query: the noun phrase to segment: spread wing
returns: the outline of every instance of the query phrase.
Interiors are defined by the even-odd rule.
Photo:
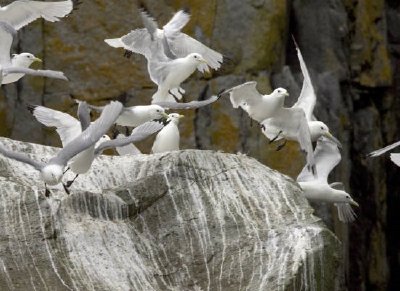
[[[262,96],[258,91],[256,88],[257,84],[257,82],[253,81],[251,81],[234,87],[225,91],[223,94],[228,93],[230,94],[230,99],[232,104],[234,108],[238,108],[240,106],[257,106],[257,104],[261,101],[262,97]]]
[[[2,146],[0,144],[0,154],[8,158],[13,159],[20,162],[31,165],[33,167],[37,170],[40,171],[45,165],[44,163],[32,160],[32,159],[25,154],[12,151],[10,151]]]
[[[81,134],[82,130],[80,122],[75,118],[68,114],[42,106],[36,106],[28,105],[28,108],[33,115],[39,122],[48,127],[55,127],[57,132],[59,135],[62,142],[63,147],[64,147]]]
[[[0,65],[4,67],[6,67],[11,65],[10,52],[14,36],[16,35],[16,32],[13,27],[4,22],[0,22]]]
[[[39,18],[43,18],[48,21],[52,22],[59,21],[63,17],[70,13],[73,8],[73,3],[71,0],[54,2],[35,1],[25,0],[17,0],[6,6],[0,8],[0,20],[8,23],[12,26],[17,30]]]
[[[310,132],[307,120],[305,114],[303,110],[299,108],[283,108],[279,110],[279,113],[275,114],[273,118],[266,119],[262,123],[263,132],[269,139],[270,131],[271,129],[275,131],[283,131],[283,136],[289,137],[298,141],[300,147],[306,154],[307,168],[315,175],[316,173],[314,156],[313,149]]]
[[[314,88],[312,84],[310,76],[300,50],[295,41],[298,58],[300,63],[301,70],[304,78],[302,87],[300,95],[297,101],[292,107],[302,108],[306,115],[307,121],[311,121],[313,117],[313,112],[316,102],[316,96]]]
[[[399,146],[400,145],[400,141],[396,142],[383,148],[376,150],[372,152],[367,155],[369,157],[376,157],[381,155]]]
[[[116,139],[104,142],[97,147],[95,151],[95,155],[99,155],[105,150],[110,148],[121,147],[125,146],[132,143],[138,142],[157,132],[161,130],[164,126],[163,124],[158,122],[151,121],[143,124],[133,129],[131,135],[128,137]]]
[[[120,156],[129,155],[136,155],[141,154],[141,152],[136,146],[132,144],[129,144],[121,147],[117,147],[115,148],[117,152]],[[115,138],[119,139],[126,138],[126,136],[122,134],[120,134]]]
[[[86,130],[90,125],[91,123],[90,114],[90,110],[88,105],[87,102],[83,101],[77,101],[78,105],[78,109],[77,113],[81,128],[82,128],[82,131]]]
[[[194,109],[206,106],[213,103],[218,100],[221,96],[212,96],[206,100],[198,101],[193,101],[185,103],[171,102],[156,102],[152,104],[158,105],[166,109],[174,110],[181,109]]]
[[[390,156],[390,158],[394,164],[395,163],[398,166],[400,166],[400,154],[396,153],[392,153]]]
[[[102,112],[99,118],[94,122],[84,131],[76,138],[67,145],[53,158],[48,162],[51,163],[61,165],[66,165],[68,161],[76,155],[93,145],[102,137],[115,122],[119,116],[122,110],[123,106],[119,101],[113,101],[106,106]]]
[[[317,171],[318,175],[318,180],[324,183],[328,183],[328,177],[331,171],[337,166],[341,159],[341,155],[337,145],[326,137],[322,137],[318,139],[316,148],[314,152],[314,157]],[[297,181],[302,182],[314,180],[306,166],[297,178]],[[334,187],[339,184],[335,183],[331,185]]]
[[[34,70],[29,68],[15,67],[3,67],[3,74],[5,75],[15,73],[20,73],[29,75],[46,77],[51,78],[59,79],[63,80],[68,81],[68,79],[64,74],[64,73],[60,71],[46,70]]]

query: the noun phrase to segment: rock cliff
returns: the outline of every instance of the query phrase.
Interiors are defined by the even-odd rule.
[[[52,189],[52,198],[45,198],[42,183],[34,169],[0,156],[0,218],[0,290],[11,290],[335,290],[339,285],[340,243],[313,213],[298,187],[292,180],[246,156],[206,151],[190,150],[148,156],[126,157],[101,156],[88,174],[78,178],[69,196],[60,187]],[[58,149],[1,138],[1,143],[18,150],[24,150],[36,158],[45,159],[54,154]]]

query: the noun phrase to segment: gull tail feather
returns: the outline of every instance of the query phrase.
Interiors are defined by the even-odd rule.
[[[353,222],[356,218],[357,217],[354,211],[349,203],[335,203],[336,208],[337,206],[339,220],[342,222],[346,223]]]

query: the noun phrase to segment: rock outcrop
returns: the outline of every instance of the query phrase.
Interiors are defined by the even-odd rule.
[[[207,151],[190,150],[154,155],[143,155],[132,157],[102,156],[96,160],[91,171],[77,179],[69,196],[60,187],[52,189],[52,196],[45,199],[43,186],[37,173],[28,166],[0,156],[0,290],[337,290],[339,285],[340,245],[335,237],[312,212],[300,189],[292,180],[246,156]],[[39,159],[45,159],[54,154],[58,149],[1,138],[1,143],[16,150],[22,150]]]

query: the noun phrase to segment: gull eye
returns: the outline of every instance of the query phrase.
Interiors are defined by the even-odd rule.
[[[160,110],[156,110],[156,112],[160,112]]]
[[[324,129],[321,125],[321,130],[323,130]]]

